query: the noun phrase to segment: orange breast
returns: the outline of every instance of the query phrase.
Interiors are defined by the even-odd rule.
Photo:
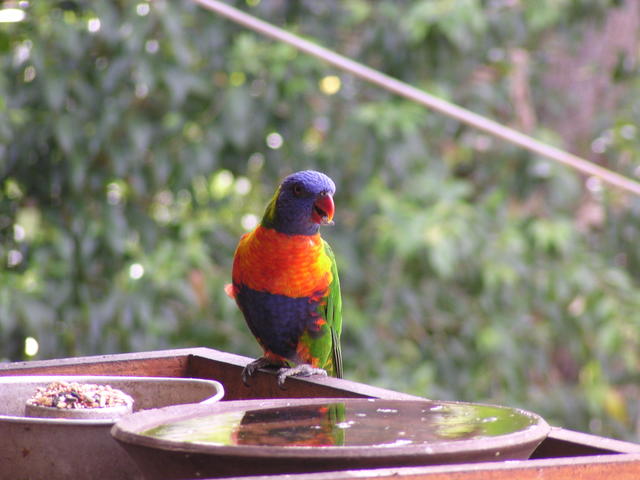
[[[270,229],[259,226],[252,232],[242,237],[236,251],[233,268],[233,284],[241,284],[253,289],[293,297],[306,297],[325,290],[331,282],[331,261],[325,252],[322,239],[319,234],[311,236],[282,234]]]

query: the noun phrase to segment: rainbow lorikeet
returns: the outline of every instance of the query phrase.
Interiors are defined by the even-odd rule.
[[[281,387],[288,376],[306,376],[318,374],[342,377],[342,362],[339,342],[342,324],[340,287],[335,257],[329,245],[319,235],[319,226],[333,223],[335,184],[329,177],[319,172],[307,170],[291,174],[283,180],[266,208],[262,221],[253,231],[242,236],[235,252],[232,274],[232,284],[226,286],[227,294],[235,299],[251,331],[264,350],[263,356],[248,364],[242,372],[242,379],[245,384],[257,369],[267,366],[279,366],[278,383]]]

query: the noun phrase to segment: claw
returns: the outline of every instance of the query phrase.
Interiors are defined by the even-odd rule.
[[[278,378],[277,382],[279,387],[284,390],[284,385],[287,377],[294,376],[307,376],[318,375],[327,376],[327,373],[324,369],[312,367],[311,365],[307,364],[300,364],[295,367],[289,368],[284,367],[279,369],[277,373]]]
[[[246,365],[243,370],[241,375],[242,381],[245,386],[249,387],[249,381],[248,383],[249,378],[253,376],[255,372],[261,368],[271,365],[269,361],[262,356]]]

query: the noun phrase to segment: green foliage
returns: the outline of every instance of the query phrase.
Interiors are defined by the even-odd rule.
[[[238,237],[256,223],[281,176],[309,166],[326,172],[338,183],[336,227],[324,231],[339,261],[343,295],[345,377],[431,397],[501,403],[533,409],[560,426],[637,439],[640,349],[640,255],[634,241],[640,233],[640,201],[605,189],[593,178],[585,186],[579,176],[335,71],[285,45],[275,44],[186,2],[77,2],[30,2],[25,22],[0,26],[0,358],[25,360],[25,338],[35,337],[41,358],[200,345],[256,356],[260,352],[232,301],[223,294]],[[518,120],[510,87],[515,67],[509,52],[514,47],[529,53],[531,95],[540,118],[535,135],[562,146],[551,121],[567,104],[567,93],[546,88],[547,38],[572,45],[619,3],[601,0],[550,2],[409,1],[279,2],[236,2],[258,16],[308,36],[379,69],[507,124]],[[633,175],[639,163],[640,81],[623,61],[610,72],[627,103],[598,113],[586,135],[615,169]]]

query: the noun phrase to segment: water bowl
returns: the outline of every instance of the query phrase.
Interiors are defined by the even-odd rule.
[[[223,402],[215,405],[189,407],[177,406],[133,414],[117,422],[111,432],[130,454],[148,478],[167,479],[298,473],[339,470],[526,459],[547,435],[550,427],[540,416],[519,409],[470,403],[371,399],[274,399]]]

